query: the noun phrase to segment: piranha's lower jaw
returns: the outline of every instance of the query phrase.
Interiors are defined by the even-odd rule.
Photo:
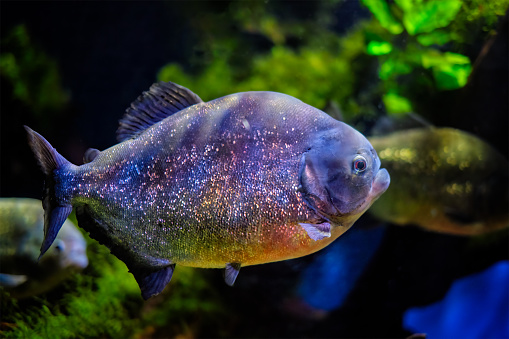
[[[364,201],[353,211],[352,210],[352,215],[357,215],[357,218],[365,212],[388,188],[390,183],[390,177],[386,169],[379,169],[372,182],[371,188]]]
[[[379,169],[374,179],[373,180],[371,189],[367,200],[371,200],[371,203],[375,201],[377,199],[388,189],[390,182],[390,177],[388,172],[386,169],[382,168],[383,169]]]
[[[351,212],[340,214],[343,221],[335,223],[350,227],[362,214],[366,212],[373,203],[388,189],[390,182],[390,177],[386,169],[379,169],[376,175],[373,180],[370,190],[365,199],[357,205],[358,206],[353,209],[349,211]],[[335,222],[336,217],[332,216],[327,216],[331,221]]]

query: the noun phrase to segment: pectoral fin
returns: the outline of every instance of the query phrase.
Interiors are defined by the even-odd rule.
[[[175,266],[175,264],[173,264],[156,271],[148,272],[143,270],[135,271],[130,272],[134,275],[136,280],[139,285],[143,299],[146,300],[162,292],[165,287],[170,281],[172,277]]]
[[[225,269],[224,274],[224,278],[227,285],[232,286],[233,286],[234,283],[239,273],[240,268],[242,264],[236,263],[227,263]]]
[[[300,223],[300,224],[312,239],[316,241],[316,240],[320,240],[331,236],[331,227],[330,223],[326,222],[318,224],[314,224]]]

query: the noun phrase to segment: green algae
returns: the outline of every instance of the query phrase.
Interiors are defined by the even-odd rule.
[[[81,274],[76,275],[59,288],[64,293],[52,292],[29,300],[17,301],[2,297],[2,321],[15,324],[14,330],[2,333],[7,337],[19,337],[42,338],[53,337],[58,338],[98,336],[117,337],[130,332],[137,323],[130,320],[129,311],[133,312],[142,305],[139,289],[132,275],[128,273],[125,265],[117,259],[109,254],[108,250],[89,239],[88,253],[90,264],[88,268]],[[31,306],[24,310],[26,302]]]
[[[184,267],[177,268],[171,282],[162,294],[146,302],[142,300],[138,284],[128,270],[125,264],[110,254],[109,250],[84,234],[88,243],[89,265],[82,274],[77,274],[53,291],[40,296],[21,300],[11,299],[6,291],[1,291],[1,321],[3,325],[0,329],[0,335],[7,338],[66,338],[73,337],[78,338],[99,337],[114,338],[143,336],[156,329],[164,329],[165,336],[174,336],[181,333],[183,324],[196,323],[191,331],[199,331],[202,322],[206,323],[203,319],[213,319],[224,316],[226,310],[221,301],[220,297],[212,288],[200,270]],[[73,214],[70,219],[76,220]]]
[[[225,311],[218,296],[198,270],[184,267],[177,268],[171,283],[164,293],[146,302],[142,300],[138,285],[123,263],[111,255],[105,247],[91,241],[88,252],[90,260],[90,267],[61,286],[59,291],[54,291],[41,296],[19,301],[9,298],[8,294],[3,292],[1,301],[3,329],[0,333],[5,338],[70,338],[104,337],[113,338],[142,336],[155,328],[163,328],[168,336],[174,336],[182,332],[182,324],[196,323],[203,318],[214,319],[223,315]],[[198,331],[200,327],[196,325],[193,331]],[[173,326],[167,328],[168,323]]]

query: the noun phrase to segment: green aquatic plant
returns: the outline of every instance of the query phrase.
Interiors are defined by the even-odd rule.
[[[265,37],[277,46],[289,45],[289,40],[292,40],[301,46],[320,46],[324,48],[330,40],[324,36],[332,33],[329,29],[334,22],[334,10],[342,4],[343,0],[330,0],[315,2],[309,2],[298,4],[301,6],[295,6],[295,4],[286,4],[283,2],[273,2],[253,0],[245,1],[232,1],[228,10],[235,23],[245,32],[252,34],[258,34]],[[308,10],[304,16],[299,16],[294,8],[304,7]],[[293,13],[294,16],[286,14],[288,12]]]
[[[358,101],[351,95],[361,87],[365,79],[354,77],[363,67],[365,46],[362,31],[353,31],[344,37],[330,36],[328,45],[333,47],[319,49],[311,46],[301,48],[297,50],[281,45],[272,47],[268,53],[257,55],[246,61],[245,66],[241,71],[228,63],[228,56],[221,54],[214,56],[207,67],[195,74],[185,71],[183,67],[176,63],[170,63],[162,67],[158,75],[158,80],[175,82],[196,92],[203,100],[207,101],[236,92],[249,91],[270,91],[281,92],[298,98],[306,103],[323,109],[331,99],[338,102],[344,110],[346,119],[350,118],[361,111],[370,111],[360,107]]]
[[[495,34],[500,18],[504,16],[509,9],[509,0],[492,0],[488,1],[482,0],[462,0],[461,9],[456,16],[455,20],[450,23],[450,31],[453,35],[457,44],[461,44],[466,46],[473,43],[481,36],[482,40],[484,35],[491,36]],[[472,29],[473,26],[476,30]]]
[[[196,77],[186,75],[178,65],[170,64],[161,69],[158,78],[164,81],[174,81],[194,90],[205,100],[210,100],[231,93],[252,90],[267,90],[281,92],[298,97],[308,104],[319,107],[325,107],[328,98],[341,98],[351,91],[349,82],[344,81],[344,74],[348,72],[348,64],[343,60],[337,58],[328,51],[315,51],[306,49],[296,52],[284,47],[274,47],[269,55],[261,56],[253,60],[250,74],[239,82],[233,81],[234,75],[224,62],[218,59],[200,75]],[[218,78],[222,79],[221,84],[216,83]],[[307,69],[297,73],[296,69]]]
[[[61,78],[57,62],[46,53],[31,40],[29,32],[25,25],[18,25],[8,32],[1,42],[0,65],[0,75],[4,78],[12,85],[14,97],[27,105],[42,122],[49,116],[57,114],[69,103],[69,96],[63,88],[61,84]]]
[[[342,3],[325,2],[309,15],[310,19],[297,20],[278,14],[277,5],[260,2],[247,2],[247,6],[231,2],[226,13],[237,24],[233,39],[228,27],[218,24],[219,28],[206,27],[214,30],[214,35],[204,29],[203,35],[208,37],[204,45],[206,61],[199,63],[202,68],[190,70],[174,62],[162,67],[158,79],[177,82],[195,91],[206,101],[235,92],[253,90],[268,90],[282,92],[299,98],[309,104],[322,109],[331,101],[338,103],[347,122],[359,114],[370,119],[378,114],[383,104],[390,115],[420,110],[419,101],[433,96],[439,92],[461,88],[467,83],[472,67],[470,58],[463,54],[470,42],[468,38],[481,26],[485,34],[480,38],[484,39],[492,32],[498,18],[507,8],[508,0],[498,0],[484,6],[477,0],[397,0],[393,1],[377,0],[363,0],[364,5],[373,13],[373,18],[360,21],[343,36],[339,36],[332,31],[333,9]],[[270,49],[247,53],[243,34],[263,36],[273,44]],[[208,14],[209,22],[214,18],[213,14]]]
[[[366,62],[364,34],[361,29],[349,31],[343,36],[339,36],[331,30],[334,20],[334,9],[342,3],[337,1],[324,1],[310,5],[310,12],[306,17],[298,18],[284,14],[287,9],[283,3],[248,1],[246,2],[231,2],[224,13],[207,12],[200,21],[195,23],[195,29],[201,33],[200,54],[193,56],[190,64],[183,65],[173,62],[163,66],[158,75],[159,80],[176,82],[196,92],[202,99],[207,101],[235,92],[260,90],[281,92],[294,96],[315,107],[323,108],[331,101],[337,102],[343,110],[345,121],[362,112],[373,113],[376,107],[360,98],[367,78],[358,74],[364,71]],[[264,41],[263,46],[255,50],[247,44],[251,41]],[[236,24],[232,29],[232,21]],[[230,20],[224,20],[226,15]],[[210,26],[209,22],[216,22]]]
[[[384,87],[383,99],[388,113],[405,113],[413,110],[410,91],[434,91],[453,90],[465,86],[472,68],[470,60],[467,56],[451,51],[451,47],[462,51],[459,45],[467,41],[472,27],[482,20],[483,31],[492,29],[498,16],[503,15],[507,9],[509,1],[505,0],[487,3],[474,0],[469,1],[453,0],[397,0],[393,1],[377,0],[362,0],[363,4],[371,11],[379,24],[379,28],[373,25],[366,35],[368,41],[366,50],[367,54],[377,57],[380,63],[379,75]],[[409,87],[409,81],[414,82]]]
[[[143,337],[147,334],[155,332],[164,337],[176,337],[180,335],[184,335],[193,337],[206,335],[211,336],[218,336],[226,325],[225,319],[232,318],[229,309],[224,305],[223,298],[211,285],[207,278],[207,274],[193,268],[180,266],[172,278],[172,284],[163,295],[147,301],[140,311],[141,318],[140,327],[136,332],[138,336]],[[211,276],[216,276],[217,271],[213,270]],[[223,322],[223,326],[216,325]]]
[[[123,263],[109,254],[106,248],[89,239],[88,255],[90,263],[88,268],[81,274],[76,275],[61,287],[62,295],[55,291],[42,296],[19,302],[6,296],[2,299],[2,321],[14,324],[12,330],[1,333],[6,337],[47,338],[90,337],[105,336],[112,337],[125,336],[135,328],[137,321],[132,319],[132,314],[143,305],[136,282]],[[30,307],[20,307],[20,304],[30,303]]]
[[[460,88],[466,84],[471,68],[470,60],[466,56],[455,53],[441,51],[435,47],[446,43],[454,39],[454,34],[442,29],[450,24],[457,14],[461,6],[461,0],[435,0],[425,1],[397,0],[390,4],[382,0],[363,0],[364,5],[368,7],[384,30],[379,30],[368,35],[367,54],[379,57],[380,63],[379,76],[385,86],[385,93],[383,99],[388,113],[405,113],[412,110],[412,105],[410,101],[404,94],[403,86],[399,80],[400,76],[419,73],[425,76],[428,83],[433,85],[439,90],[443,90]]]
[[[7,292],[1,291],[1,321],[3,325],[0,329],[0,336],[7,338],[65,338],[108,337],[112,338],[131,337],[136,334],[149,333],[151,328],[162,328],[171,323],[173,327],[165,328],[166,334],[173,336],[180,334],[187,323],[197,323],[195,331],[199,331],[200,322],[212,321],[223,314],[225,309],[222,305],[219,296],[214,293],[207,280],[199,271],[182,267],[177,270],[172,280],[172,285],[161,295],[149,303],[144,303],[141,297],[138,285],[124,263],[109,253],[108,249],[87,237],[88,245],[89,267],[81,274],[76,275],[55,291],[40,296],[18,301],[9,297]]]

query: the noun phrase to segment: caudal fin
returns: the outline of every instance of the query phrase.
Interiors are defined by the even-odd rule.
[[[40,257],[46,252],[53,242],[57,235],[60,229],[72,210],[72,206],[62,201],[61,197],[57,197],[55,193],[55,175],[54,171],[64,166],[71,164],[63,157],[39,134],[28,127],[24,126],[28,134],[29,142],[30,146],[36,157],[46,177],[43,204],[45,212],[44,240],[42,244]]]

